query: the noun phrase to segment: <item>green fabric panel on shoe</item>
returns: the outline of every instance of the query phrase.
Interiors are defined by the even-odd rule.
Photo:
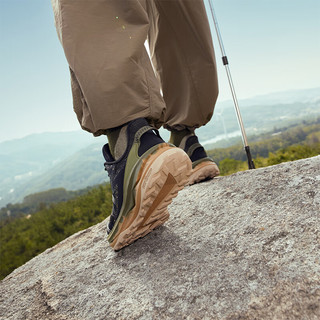
[[[196,161],[192,162],[192,169],[193,169],[199,164],[203,162],[215,162],[209,157],[204,157],[206,158],[202,158]]]
[[[144,157],[139,157],[138,152],[140,145],[140,140],[136,139],[129,153],[127,160],[124,177],[123,198],[123,202],[120,213],[114,227],[109,234],[107,238],[108,242],[112,242],[114,237],[118,230],[119,223],[130,211],[134,207],[135,203],[135,196],[134,191],[137,180],[137,176],[145,158],[149,155],[155,152],[159,149],[159,145],[154,146],[147,151],[143,156]]]

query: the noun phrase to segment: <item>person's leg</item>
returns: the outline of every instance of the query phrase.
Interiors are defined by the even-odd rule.
[[[211,178],[219,174],[218,167],[208,158],[204,149],[199,143],[193,130],[204,125],[211,119],[218,94],[218,84],[215,57],[209,25],[204,5],[202,0],[178,0],[174,1],[156,0],[148,2],[149,10],[153,12],[149,36],[149,43],[151,56],[157,75],[160,80],[164,99],[167,107],[164,127],[171,131],[170,142],[184,149],[189,155],[193,163],[194,171],[189,184],[193,184],[207,178]]]
[[[204,5],[202,0],[177,0],[173,1],[155,0],[147,3],[153,12],[149,35],[150,54],[156,71],[159,77],[163,94],[167,109],[165,116],[165,127],[178,129],[189,128],[197,128],[204,125],[211,119],[218,93],[218,88],[216,64],[209,25]]]
[[[124,0],[52,0],[58,33],[70,66],[75,110],[82,128],[96,135],[107,134],[109,142],[103,148],[103,154],[106,160],[105,167],[110,178],[113,198],[113,208],[108,225],[108,240],[114,249],[118,250],[150,232],[154,228],[164,223],[169,217],[167,206],[187,182],[191,171],[191,163],[187,155],[180,149],[166,143],[154,131],[147,121],[159,125],[163,121],[165,105],[160,93],[160,88],[144,45],[148,33],[149,21],[145,0],[128,1]]]
[[[71,1],[67,0],[52,0],[58,34],[70,67],[74,108],[82,128],[97,135],[104,133],[104,130],[116,127],[140,117],[144,117],[159,124],[163,121],[165,105],[160,93],[160,89],[158,81],[155,77],[149,57],[144,46],[149,27],[149,20],[146,10],[146,0],[137,0],[133,1],[119,0],[92,1],[84,0]]]

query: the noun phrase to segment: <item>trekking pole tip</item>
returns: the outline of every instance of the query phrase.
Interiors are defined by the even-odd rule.
[[[245,150],[247,155],[248,163],[249,170],[250,169],[255,169],[255,166],[253,161],[252,158],[250,150],[250,148],[247,144],[247,146],[245,146]]]

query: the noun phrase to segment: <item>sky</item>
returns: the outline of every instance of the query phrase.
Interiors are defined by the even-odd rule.
[[[320,87],[320,0],[213,0],[214,6],[237,94],[239,99],[248,98],[258,95],[287,90]],[[76,130],[80,128],[72,109],[72,102],[68,66],[54,26],[51,4],[49,0],[0,0],[0,68],[1,72],[0,83],[1,100],[0,105],[0,142],[25,136],[29,134],[47,131],[67,131]],[[219,101],[231,99],[230,91],[221,60],[221,55],[215,33],[213,31],[213,39],[217,58],[220,92]]]

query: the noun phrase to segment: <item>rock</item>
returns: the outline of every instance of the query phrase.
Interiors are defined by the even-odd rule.
[[[146,237],[117,253],[108,246],[106,239],[106,221],[72,236],[36,257],[10,274],[1,282],[0,319],[52,319],[56,320],[147,319],[320,319],[320,156],[288,163],[271,167],[243,172],[185,188],[170,206],[171,220]]]

